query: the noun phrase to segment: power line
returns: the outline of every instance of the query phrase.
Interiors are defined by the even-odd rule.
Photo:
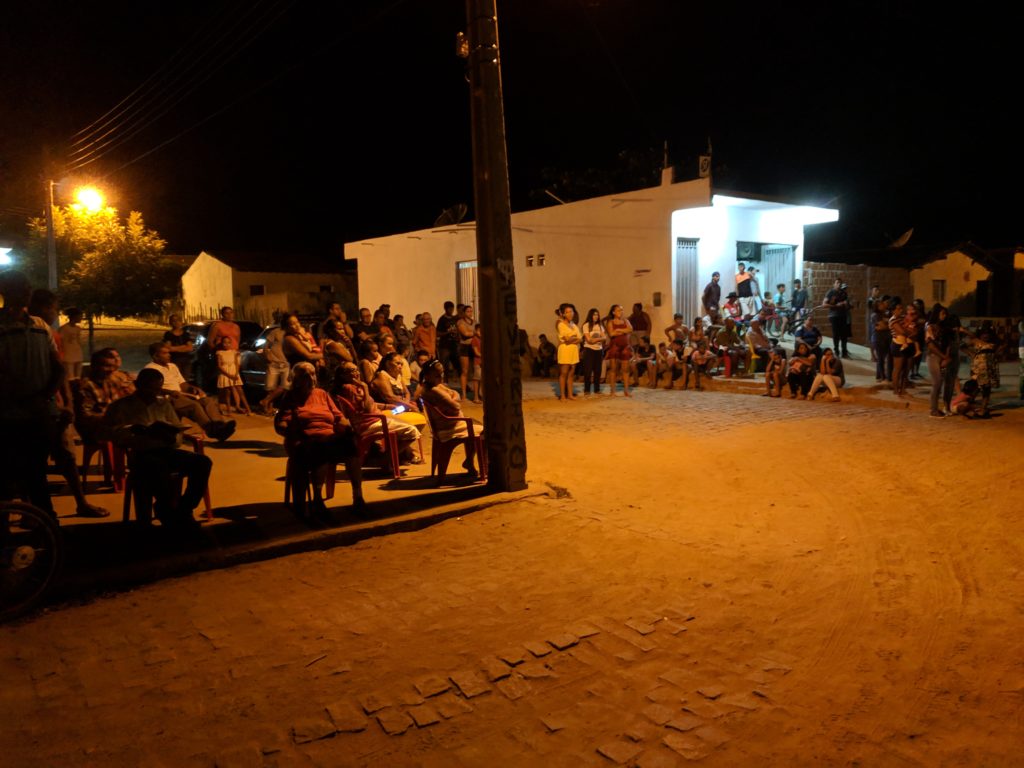
[[[322,54],[349,36],[364,29],[407,2],[409,0],[397,0],[381,10],[327,42],[304,58],[297,61],[275,75],[181,131],[172,137],[158,144],[106,174],[103,178],[108,178],[113,175],[169,145],[245,101]]]
[[[69,171],[77,170],[102,158],[162,117],[212,77],[276,23],[296,1],[290,0],[286,3],[271,7],[242,32],[243,37],[232,42],[230,48],[218,50],[209,63],[203,61],[207,53],[203,54],[172,81],[170,85],[201,63],[206,64],[206,70],[166,92],[158,103],[152,104],[154,99],[161,98],[160,94],[147,98],[139,108],[146,108],[143,113],[109,129],[106,133],[92,142],[94,149],[87,146],[73,153]],[[73,155],[88,152],[78,158]],[[227,33],[217,42],[225,38]]]

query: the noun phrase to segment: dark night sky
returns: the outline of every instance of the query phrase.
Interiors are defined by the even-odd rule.
[[[714,146],[714,181],[720,188],[839,206],[844,220],[815,234],[812,245],[831,248],[881,245],[914,226],[916,243],[973,240],[984,246],[1024,245],[1019,55],[1013,19],[968,8],[946,16],[933,4],[888,2],[789,4],[737,3],[697,4],[673,0],[518,0],[498,4],[513,209],[535,207],[550,171],[612,170],[619,152],[659,151],[665,140],[682,178],[691,176],[709,135]],[[148,80],[163,115],[121,114],[108,127],[119,144],[78,171],[116,189],[112,203],[124,212],[137,208],[176,252],[253,249],[337,253],[347,240],[430,226],[445,207],[472,200],[467,83],[453,41],[465,24],[462,0],[417,0],[324,4],[298,0],[77,4],[44,1],[5,13],[0,46],[0,240],[12,233],[11,209],[41,211],[44,171],[69,162],[69,142]]]

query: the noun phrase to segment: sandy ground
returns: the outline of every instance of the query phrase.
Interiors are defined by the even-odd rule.
[[[415,533],[388,536],[353,546],[172,580],[51,612],[0,629],[0,752],[9,766],[345,766],[811,765],[1018,766],[1024,737],[1024,562],[1019,475],[1024,410],[979,424],[857,404],[808,403],[720,393],[643,392],[636,397],[526,403],[531,485],[564,489],[561,495],[492,508]]]

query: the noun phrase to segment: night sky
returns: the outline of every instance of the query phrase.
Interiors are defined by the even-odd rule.
[[[623,186],[656,172],[665,140],[679,179],[695,177],[697,157],[712,140],[714,181],[717,188],[840,207],[841,224],[816,228],[810,247],[824,250],[882,246],[913,226],[915,244],[951,244],[969,239],[988,248],[1024,244],[1019,42],[1011,16],[981,15],[979,3],[946,16],[932,3],[871,2],[839,4],[692,3],[663,0],[519,0],[498,2],[513,210],[545,205],[544,188],[583,197],[587,181]],[[455,33],[467,27],[461,0],[417,0],[324,4],[301,0],[215,0],[209,4],[114,2],[100,4],[40,2],[5,11],[0,40],[0,240],[16,234],[21,212],[42,212],[44,178],[80,163],[73,177],[101,179],[121,212],[139,209],[175,253],[250,249],[337,254],[345,241],[431,226],[446,207],[472,202],[468,96],[464,62],[455,56]],[[642,172],[624,173],[625,157]]]

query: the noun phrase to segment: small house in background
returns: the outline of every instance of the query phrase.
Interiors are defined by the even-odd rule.
[[[690,322],[701,312],[700,295],[715,270],[721,273],[722,298],[734,288],[737,261],[758,266],[763,276],[760,289],[767,291],[802,274],[805,225],[837,221],[837,210],[713,190],[709,178],[673,183],[669,172],[660,186],[511,214],[518,324],[535,342],[538,334],[553,332],[556,309],[561,302],[573,302],[581,316],[592,306],[604,314],[617,302],[629,313],[634,303],[641,303],[651,316],[656,332],[668,326],[677,311]],[[477,288],[476,233],[474,223],[448,225],[345,244],[345,259],[358,261],[359,296],[363,307],[389,303],[395,312],[410,317],[427,310],[437,318],[445,301],[474,305],[481,318]]]
[[[185,322],[214,319],[222,306],[233,306],[237,318],[254,321],[264,325],[272,323],[281,312],[293,311],[303,314],[321,314],[328,302],[336,301],[349,308],[356,305],[356,278],[353,270],[341,261],[308,255],[284,253],[210,252],[202,251],[182,277],[182,288]]]
[[[839,277],[849,286],[848,291],[853,302],[853,342],[866,343],[868,323],[866,300],[873,285],[879,285],[882,295],[898,296],[905,304],[920,298],[929,309],[934,303],[942,303],[969,325],[982,319],[1017,318],[1024,314],[1024,247],[986,249],[968,242],[955,245],[910,245],[850,251],[818,252],[804,264],[805,282],[813,304],[820,304],[835,278]]]

